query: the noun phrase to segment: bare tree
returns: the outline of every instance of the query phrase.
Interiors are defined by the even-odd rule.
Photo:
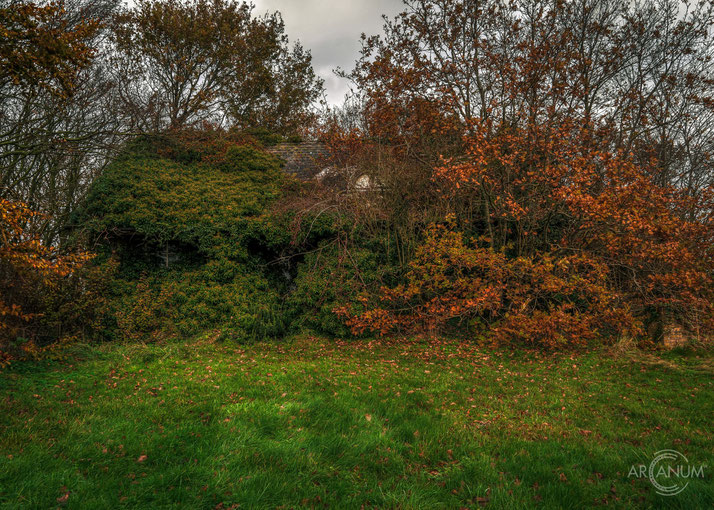
[[[0,83],[0,191],[3,197],[22,202],[47,215],[33,227],[42,231],[44,240],[51,244],[58,243],[73,212],[94,176],[107,163],[116,144],[119,126],[112,94],[113,86],[106,69],[107,55],[106,32],[99,20],[107,18],[118,4],[116,0],[95,1],[73,0],[62,4],[39,5],[26,2],[6,2],[0,9],[0,21],[11,36],[5,40]],[[13,70],[22,70],[27,76],[13,74]],[[21,57],[26,65],[12,61]]]
[[[254,18],[252,5],[231,0],[139,0],[133,9],[123,11],[115,20],[113,36],[117,51],[114,57],[115,75],[121,83],[120,94],[130,125],[138,130],[154,132],[196,126],[205,121],[226,125],[259,126],[283,132],[296,129],[309,116],[311,105],[322,92],[322,81],[317,78],[312,70],[310,53],[299,45],[289,48],[282,19],[278,12]]]

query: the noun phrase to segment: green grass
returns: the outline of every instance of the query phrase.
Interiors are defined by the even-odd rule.
[[[585,506],[703,508],[714,507],[711,419],[714,415],[714,382],[711,355],[611,355],[605,352],[547,355],[518,351],[495,351],[452,342],[344,343],[304,337],[281,343],[241,346],[204,340],[189,344],[78,347],[63,361],[17,364],[0,375],[0,507],[5,508],[255,508],[327,507],[332,508],[581,508]],[[631,464],[648,464],[655,452],[668,447],[684,453],[693,464],[707,464],[704,479],[692,479],[684,492],[674,497],[658,496],[647,480],[627,478]]]

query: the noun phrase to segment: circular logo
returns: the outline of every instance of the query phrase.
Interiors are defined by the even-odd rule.
[[[666,496],[673,496],[682,492],[687,486],[689,482],[681,479],[685,467],[688,474],[689,460],[681,453],[675,450],[661,450],[655,454],[655,457],[650,464],[648,472],[649,479],[658,494]]]

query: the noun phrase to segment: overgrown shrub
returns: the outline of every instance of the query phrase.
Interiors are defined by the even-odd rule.
[[[105,330],[115,324],[110,309],[113,282],[117,276],[118,262],[114,257],[101,261],[95,258],[74,271],[71,277],[60,280],[42,295],[42,304],[44,312],[37,320],[38,340],[41,345],[49,345],[57,341],[64,343],[75,340],[90,339],[97,333]]]
[[[222,169],[229,172],[234,171],[241,171],[264,172],[275,169],[279,167],[279,160],[274,156],[247,145],[240,145],[228,149]]]
[[[161,340],[172,334],[175,329],[174,322],[176,314],[169,305],[170,289],[165,286],[153,286],[147,277],[143,276],[135,285],[133,292],[120,297],[115,314],[116,320],[120,335],[125,339],[132,340],[156,341]]]
[[[378,288],[385,278],[389,278],[393,269],[382,261],[377,251],[364,248],[350,249],[335,240],[325,243],[307,256],[299,266],[293,289],[287,299],[287,305],[294,329],[306,328],[320,333],[338,337],[348,336],[352,333],[358,334],[363,331],[351,331],[333,310],[348,303],[359,307],[358,297],[371,289]]]
[[[284,136],[280,134],[272,132],[268,129],[264,128],[251,128],[246,130],[245,129],[245,134],[254,138],[262,144],[267,147],[273,146],[283,142],[298,143],[303,139],[298,135]]]
[[[291,242],[284,223],[270,213],[269,206],[281,195],[283,176],[277,159],[251,146],[223,141],[198,151],[194,142],[172,139],[136,142],[143,148],[138,152],[128,152],[105,172],[93,185],[80,221],[106,252],[115,251],[119,260],[118,273],[113,285],[112,313],[115,319],[114,331],[104,331],[106,338],[155,341],[174,336],[191,336],[210,329],[226,328],[242,339],[274,337],[284,333],[285,323],[279,296],[287,281],[270,262]],[[199,155],[195,158],[182,158],[187,146]]]
[[[232,330],[236,338],[257,339],[276,337],[284,333],[284,325],[278,293],[260,273],[246,271],[237,264],[212,261],[196,270],[176,270],[165,273],[142,276],[138,282],[125,281],[125,285],[136,284],[130,292],[124,292],[115,305],[119,337],[129,340],[158,341],[171,337],[189,337],[208,330],[224,328]],[[229,276],[230,269],[221,269],[221,265],[230,265],[237,268]]]
[[[87,283],[80,273],[82,267],[92,256],[81,252],[69,253],[60,253],[55,247],[44,244],[38,233],[28,229],[32,219],[41,216],[23,203],[0,199],[0,366],[9,363],[11,359],[35,353],[49,340],[45,327],[51,324],[60,338],[71,335],[84,324],[84,316],[77,322],[60,310],[53,309],[54,303],[51,298],[62,294],[65,289],[69,291],[65,297],[71,301],[78,297],[75,286]],[[52,314],[54,320],[48,320],[47,313]]]
[[[368,331],[384,334],[426,331],[442,332],[449,326],[457,326],[461,332],[476,333],[478,325],[489,329],[493,340],[500,343],[516,341],[549,348],[584,344],[598,335],[640,332],[641,324],[630,312],[618,293],[608,285],[606,265],[579,255],[547,254],[536,257],[508,258],[503,251],[497,252],[468,241],[450,225],[434,225],[427,230],[425,239],[411,262],[404,283],[391,287],[383,286],[377,293],[362,292],[357,301],[360,305],[349,304],[335,307],[335,311],[356,335]]]

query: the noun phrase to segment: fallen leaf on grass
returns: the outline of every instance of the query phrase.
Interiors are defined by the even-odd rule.
[[[482,506],[486,506],[489,502],[490,501],[488,497],[476,497],[475,500],[478,505]]]
[[[61,489],[66,492],[61,496],[56,499],[57,502],[61,504],[65,504],[68,500],[70,492],[65,488]]]

